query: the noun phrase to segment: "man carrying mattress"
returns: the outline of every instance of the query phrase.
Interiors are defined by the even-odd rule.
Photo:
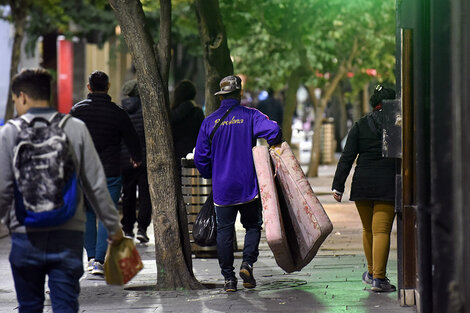
[[[217,249],[221,272],[225,279],[224,291],[229,292],[237,292],[237,279],[234,272],[234,265],[233,244],[237,212],[241,213],[241,222],[246,231],[243,252],[243,260],[239,273],[245,288],[253,288],[257,285],[253,275],[253,265],[257,260],[259,253],[258,247],[261,235],[262,211],[258,193],[258,187],[252,154],[252,150],[257,138],[265,138],[270,146],[280,143],[282,138],[281,130],[278,124],[256,109],[241,106],[240,102],[242,94],[241,79],[237,76],[227,76],[220,81],[220,91],[214,94],[220,97],[222,106],[204,120],[199,131],[194,157],[195,165],[204,178],[212,178],[213,197],[217,219]]]

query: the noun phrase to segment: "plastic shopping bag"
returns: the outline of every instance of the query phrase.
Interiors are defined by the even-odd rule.
[[[118,245],[110,245],[109,243],[104,264],[105,278],[107,284],[116,285],[124,285],[134,277],[143,267],[143,263],[132,238],[124,238]]]
[[[213,196],[212,191],[198,214],[194,223],[193,228],[192,235],[193,233],[194,242],[200,246],[212,246],[216,244],[216,240],[217,230],[215,209],[213,201]]]

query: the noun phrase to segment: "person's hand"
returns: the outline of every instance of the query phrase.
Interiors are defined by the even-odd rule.
[[[336,192],[338,191],[333,191],[333,195],[334,199],[338,202],[341,202],[342,198],[342,193]]]
[[[134,168],[135,168],[139,167],[142,163],[141,161],[139,162],[135,162],[131,157],[130,161],[133,167]]]
[[[115,245],[120,243],[124,237],[123,238],[123,233],[121,229],[120,228],[113,234],[108,236],[108,243],[112,245]]]

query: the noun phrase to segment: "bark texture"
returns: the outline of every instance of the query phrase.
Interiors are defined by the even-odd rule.
[[[13,118],[14,112],[14,106],[11,95],[10,91],[11,87],[11,81],[13,76],[17,74],[20,60],[21,52],[21,44],[23,40],[24,36],[26,23],[26,19],[30,2],[26,0],[10,0],[9,3],[11,9],[11,13],[14,24],[14,36],[11,59],[10,76],[10,81],[8,91],[8,95],[6,109],[4,119],[6,122],[9,119]]]
[[[212,113],[219,107],[220,103],[218,98],[213,95],[218,91],[220,80],[224,77],[233,74],[233,65],[230,56],[230,52],[228,47],[226,33],[220,12],[218,0],[195,0],[194,3],[202,46],[206,80],[205,96],[206,110],[205,108],[206,116]]]
[[[140,0],[110,0],[109,2],[114,11],[135,64],[140,93],[143,106],[144,125],[146,134],[148,176],[152,203],[152,214],[155,236],[155,249],[157,269],[157,289],[161,290],[190,289],[198,289],[202,287],[193,274],[187,227],[187,220],[183,200],[177,185],[176,168],[173,158],[172,136],[169,121],[168,81],[170,58],[171,0],[160,0],[161,18],[159,43],[155,45],[146,24],[145,17]]]

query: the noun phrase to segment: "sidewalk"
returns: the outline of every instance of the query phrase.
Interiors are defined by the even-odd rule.
[[[366,263],[362,251],[362,229],[354,204],[348,201],[336,203],[329,192],[335,166],[320,166],[320,177],[309,179],[313,187],[334,225],[334,230],[322,246],[316,257],[302,271],[289,274],[285,273],[277,266],[265,239],[261,241],[259,259],[254,268],[254,273],[259,285],[253,290],[245,290],[239,281],[239,292],[227,294],[221,290],[223,283],[217,259],[193,258],[194,274],[209,289],[196,291],[154,291],[157,276],[154,255],[153,233],[149,230],[150,244],[138,245],[144,264],[144,269],[129,283],[123,287],[106,285],[103,279],[97,279],[86,273],[81,281],[80,312],[104,313],[109,312],[117,313],[132,312],[140,313],[155,312],[178,312],[182,313],[211,312],[229,312],[233,313],[252,312],[392,312],[416,312],[415,307],[400,307],[397,293],[372,293],[370,287],[362,284],[361,275],[366,269]],[[15,293],[8,261],[10,241],[8,237],[0,239],[0,312],[17,312]],[[392,245],[387,272],[393,284],[397,284],[396,232],[393,232]],[[238,247],[243,246],[243,230],[237,227]],[[241,252],[237,252],[235,262],[236,270],[241,265]],[[44,312],[52,312],[48,299]]]

